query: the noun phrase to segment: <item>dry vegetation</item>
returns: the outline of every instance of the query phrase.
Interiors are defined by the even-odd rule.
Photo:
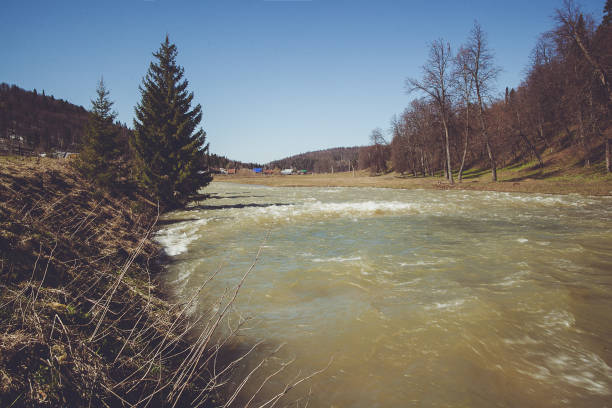
[[[437,177],[415,177],[393,173],[373,175],[368,171],[283,176],[279,175],[258,175],[242,173],[238,175],[215,175],[214,180],[239,183],[286,187],[370,187],[404,189],[445,189],[478,190],[531,193],[570,194],[575,193],[586,195],[612,195],[612,175],[606,174],[602,162],[585,169],[568,150],[553,154],[545,155],[546,165],[543,169],[538,167],[536,161],[523,165],[516,165],[498,169],[499,182],[492,182],[489,169],[471,169],[464,172],[463,182],[451,186],[441,174]]]
[[[190,326],[181,308],[164,301],[152,275],[158,269],[159,249],[150,239],[157,211],[141,197],[117,198],[96,192],[64,163],[54,160],[27,160],[2,158],[0,176],[0,252],[2,259],[0,274],[0,375],[2,379],[0,406],[97,406],[164,405],[193,395],[192,387],[179,376],[178,361],[192,353],[186,338]],[[192,374],[193,384],[205,384],[208,380]]]
[[[246,357],[263,342],[247,345],[237,342],[235,336],[244,323],[243,319],[228,319],[235,299],[243,283],[257,261],[246,271],[237,286],[229,290],[210,307],[193,314],[194,305],[215,271],[191,298],[179,304],[171,303],[157,279],[162,269],[163,253],[151,237],[158,218],[157,206],[138,194],[118,197],[99,192],[79,176],[66,160],[0,157],[0,407],[62,406],[79,407],[181,407],[234,406],[246,402],[254,407],[286,406],[285,399],[290,390],[316,373],[289,380],[283,388],[271,390],[265,386],[272,376],[266,377],[257,390],[244,385],[257,381],[259,367],[270,364],[264,359],[241,378],[235,378],[234,368],[244,363]],[[275,374],[280,374],[289,363],[281,363]],[[301,406],[299,400],[291,406]]]

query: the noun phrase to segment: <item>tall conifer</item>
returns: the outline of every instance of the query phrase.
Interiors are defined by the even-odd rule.
[[[111,188],[120,176],[120,157],[122,149],[119,140],[119,129],[113,124],[117,114],[111,110],[113,103],[109,98],[109,92],[105,87],[103,79],[101,79],[96,90],[97,98],[91,101],[92,105],[81,150],[76,164],[83,175],[102,187]]]
[[[603,14],[602,25],[612,25],[612,0],[607,0],[604,6]]]
[[[187,91],[188,82],[184,77],[184,69],[176,63],[177,49],[176,44],[171,44],[167,35],[159,50],[152,55],[156,58],[151,64],[140,88],[141,100],[135,109],[134,134],[131,140],[137,174],[140,183],[165,206],[175,206],[184,202],[188,196],[209,183],[211,179],[208,173],[200,174],[204,166],[204,159],[208,149],[205,139],[206,133],[200,128],[196,130],[202,118],[202,112],[199,104],[192,108],[193,93]]]

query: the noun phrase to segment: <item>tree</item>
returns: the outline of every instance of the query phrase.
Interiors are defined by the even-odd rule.
[[[601,23],[597,30],[595,41],[597,52],[604,67],[612,75],[612,53],[610,49],[612,42],[612,0],[607,0],[604,7],[603,18]],[[612,167],[611,146],[612,142],[609,137],[606,137],[605,142],[605,150],[606,170],[608,173],[612,172]],[[609,115],[609,110],[608,113],[608,120],[610,120]]]
[[[112,188],[121,174],[120,167],[121,146],[119,142],[119,132],[114,123],[116,113],[111,110],[113,103],[109,98],[109,92],[106,88],[103,79],[100,79],[96,92],[97,98],[91,101],[92,105],[87,126],[78,160],[76,165],[83,175],[101,187]]]
[[[503,112],[511,117],[507,119],[509,123],[508,127],[513,135],[517,135],[523,142],[529,150],[529,152],[538,160],[538,167],[543,168],[544,164],[543,160],[536,147],[534,142],[530,139],[526,133],[522,112],[523,108],[526,104],[524,101],[524,89],[519,89],[519,93],[512,89],[507,96]]]
[[[152,53],[157,61],[151,63],[147,74],[139,88],[141,95],[141,102],[135,107],[134,132],[131,143],[135,159],[135,165],[138,179],[142,186],[165,206],[174,207],[184,203],[189,196],[211,181],[210,173],[204,172],[205,160],[208,149],[205,139],[206,133],[200,128],[196,130],[202,120],[202,110],[198,103],[192,110],[193,93],[187,91],[188,82],[184,77],[184,68],[176,64],[177,48],[175,44],[171,44],[167,35],[158,52]]]
[[[470,56],[469,51],[461,46],[454,60],[453,80],[455,89],[460,96],[461,100],[464,105],[464,147],[458,177],[458,181],[461,182],[462,180],[468,148],[470,125],[470,106],[473,102],[474,82],[473,78],[468,69],[468,65]]]
[[[608,99],[608,103],[612,104],[612,85],[609,74],[598,57],[593,53],[585,26],[584,16],[580,9],[574,4],[573,0],[564,0],[562,8],[556,10],[556,18],[559,24],[557,31],[557,35],[562,38],[566,38],[576,44],[591,67],[605,91]],[[610,20],[609,12],[611,7],[608,0],[604,9],[604,20],[601,25],[603,25]]]
[[[370,140],[372,144],[370,150],[371,154],[371,158],[370,167],[373,172],[378,173],[382,173],[386,171],[387,167],[386,163],[388,156],[388,150],[387,146],[388,144],[384,137],[381,128],[376,128],[371,132],[370,136]]]
[[[392,141],[390,145],[391,153],[391,160],[395,171],[403,174],[409,170],[416,176],[415,169],[413,165],[412,154],[412,149],[411,142],[404,117],[400,118],[394,115],[391,120]]]
[[[449,121],[451,100],[450,99],[449,88],[451,80],[450,75],[450,65],[452,58],[451,50],[449,44],[440,39],[435,41],[431,45],[429,58],[423,68],[423,77],[421,81],[410,78],[407,81],[407,90],[409,94],[415,91],[421,91],[428,95],[434,102],[438,111],[439,118],[443,126],[445,141],[446,162],[447,176],[450,184],[454,184],[452,173],[449,138]]]
[[[578,139],[584,151],[584,166],[589,168],[594,150],[602,136],[602,130],[608,126],[612,101],[612,85],[610,81],[611,72],[609,54],[611,34],[605,19],[597,30],[592,16],[585,14],[571,0],[566,0],[556,14],[557,26],[552,33],[559,53],[562,57],[565,69],[565,76],[568,111],[573,113],[577,127]],[[605,143],[609,144],[609,140],[605,137]],[[605,16],[608,12],[604,7]]]
[[[478,22],[475,23],[465,48],[468,53],[467,63],[466,68],[472,77],[476,94],[478,106],[478,114],[482,135],[485,141],[488,156],[491,164],[492,180],[497,182],[497,166],[495,152],[492,146],[490,137],[485,120],[484,103],[484,98],[487,94],[491,84],[497,77],[499,70],[493,63],[493,57],[492,53],[488,48],[486,38]]]

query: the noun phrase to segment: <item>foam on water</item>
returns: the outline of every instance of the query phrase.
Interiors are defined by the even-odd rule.
[[[601,357],[594,353],[580,349],[576,350],[570,350],[547,356],[542,366],[535,365],[529,370],[519,369],[520,372],[540,381],[562,382],[595,395],[607,396],[612,395],[610,387],[612,384],[612,370]],[[510,343],[513,344],[525,344],[529,345],[536,344],[530,342],[524,343]]]
[[[258,221],[290,221],[294,219],[305,218],[355,217],[363,217],[388,214],[413,213],[418,213],[422,207],[417,204],[394,201],[373,201],[351,202],[327,202],[315,201],[306,203],[299,205],[294,204],[284,205],[273,205],[261,208],[251,208],[246,210],[237,216],[254,219]]]
[[[318,258],[312,259],[312,262],[318,263],[333,262],[341,262],[339,263],[346,262],[350,262],[359,261],[363,258],[359,257],[352,257],[348,258],[338,257],[333,257],[331,258],[324,259]]]
[[[456,299],[451,301],[445,302],[436,302],[432,305],[424,307],[427,310],[437,309],[438,310],[450,309],[454,309],[464,304],[466,300],[464,299]]]
[[[199,233],[202,226],[207,224],[209,220],[207,219],[201,219],[196,221],[185,221],[174,224],[157,232],[154,239],[163,246],[166,253],[170,256],[175,256],[187,252],[189,244],[202,237]]]

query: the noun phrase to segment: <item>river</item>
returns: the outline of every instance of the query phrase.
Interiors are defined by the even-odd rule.
[[[281,343],[286,345],[249,382],[242,394],[252,393],[269,372],[284,361],[295,361],[265,386],[268,394],[298,374],[302,377],[324,367],[333,359],[328,368],[291,392],[286,401],[310,394],[308,407],[503,407],[612,406],[612,198],[483,192],[352,188],[280,188],[212,182],[204,191],[211,198],[169,215],[156,237],[173,259],[166,278],[177,299],[188,299],[220,266],[220,270],[201,296],[202,305],[211,306],[211,301],[236,285],[262,247],[259,260],[244,282],[232,311],[234,317],[251,317],[238,339],[248,345],[266,339],[241,367],[244,373]]]

